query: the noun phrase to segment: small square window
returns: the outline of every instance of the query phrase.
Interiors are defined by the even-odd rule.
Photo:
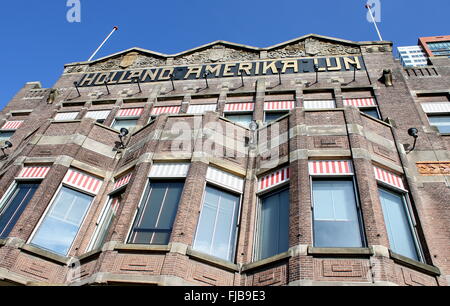
[[[242,125],[248,128],[253,119],[253,117],[251,113],[247,113],[249,114],[225,114],[225,117],[231,121]]]
[[[440,133],[450,133],[450,115],[429,115],[429,119],[430,125],[437,127]]]
[[[268,123],[269,123],[276,120],[285,115],[289,113],[285,111],[277,111],[275,112],[266,112],[265,115],[265,122]]]
[[[137,125],[138,119],[124,119],[116,118],[112,126],[113,129],[120,130],[121,128],[125,128],[129,130],[133,129],[133,128]]]

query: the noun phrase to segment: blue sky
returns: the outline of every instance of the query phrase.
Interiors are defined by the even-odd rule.
[[[81,23],[69,23],[66,18],[67,11],[66,0],[49,0],[43,1],[3,0],[0,11],[1,64],[0,85],[0,109],[4,106],[27,81],[41,81],[44,87],[51,87],[61,74],[65,63],[87,60],[92,53],[116,24],[120,28],[95,58],[97,58],[136,46],[171,55],[216,40],[223,40],[260,47],[266,47],[307,34],[312,33],[357,41],[378,40],[375,29],[366,19],[365,0],[318,0],[312,1],[290,0],[183,0],[163,1],[141,0],[81,0]],[[392,40],[396,46],[417,44],[418,37],[450,34],[450,0],[381,0],[381,21],[379,25],[384,40]]]

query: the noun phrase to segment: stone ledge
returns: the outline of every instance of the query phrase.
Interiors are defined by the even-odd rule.
[[[91,251],[83,254],[77,257],[77,258],[80,262],[84,260],[90,259],[90,258],[95,256],[99,257],[102,252],[102,250],[100,249],[95,249]]]
[[[308,249],[308,255],[335,255],[356,256],[371,256],[373,255],[373,251],[369,248],[321,248],[309,246]]]
[[[196,251],[189,247],[188,248],[186,252],[187,256],[194,259],[214,266],[231,271],[232,272],[239,272],[239,266],[231,262],[200,252]]]
[[[114,246],[114,250],[117,251],[127,251],[148,252],[163,252],[165,253],[170,251],[170,246],[168,245],[152,245],[132,244],[127,244],[119,243]]]
[[[94,286],[103,284],[114,283],[120,283],[127,284],[125,283],[140,285],[169,286],[197,286],[199,285],[187,281],[178,277],[169,275],[142,275],[120,274],[114,273],[100,272],[95,274],[88,278],[82,280],[78,282],[74,282],[68,285],[71,286],[87,286],[92,285]]]
[[[66,265],[70,262],[70,258],[53,253],[35,246],[29,245],[30,244],[26,244],[19,248],[26,252],[36,256],[39,257],[55,262],[59,264]]]
[[[324,281],[304,280],[300,280],[298,281],[294,281],[288,284],[287,286],[398,286],[400,285],[387,281],[378,281],[371,283],[373,282],[356,282],[334,281]]]
[[[281,253],[271,257],[254,262],[248,264],[244,264],[241,269],[241,272],[244,272],[263,267],[270,264],[276,263],[283,260],[287,259],[291,257],[291,254],[288,250],[287,252]]]
[[[390,252],[389,250],[390,257],[394,262],[408,267],[430,275],[436,276],[440,276],[441,274],[440,269],[434,266],[422,263],[401,255],[395,253],[390,250]]]

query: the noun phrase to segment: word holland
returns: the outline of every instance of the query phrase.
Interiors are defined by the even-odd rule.
[[[138,70],[133,70],[92,73],[83,75],[82,79],[77,83],[79,87],[99,86],[106,84],[126,84],[136,82],[138,79],[141,83],[173,80],[190,80],[203,78],[205,77],[212,78],[244,76],[252,76],[281,74],[306,73],[315,72],[315,65],[318,65],[318,72],[347,71],[355,69],[360,70],[365,68],[361,57],[355,56],[340,57],[299,59],[295,59],[272,61],[231,63],[202,65],[178,67],[167,67]]]

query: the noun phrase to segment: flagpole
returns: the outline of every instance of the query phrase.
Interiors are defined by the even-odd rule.
[[[101,44],[92,55],[88,60],[89,61],[91,61],[93,58],[103,46],[109,39],[112,35],[112,34],[119,29],[117,28],[119,27],[115,26],[112,31]]]
[[[375,27],[379,37],[380,42],[381,41],[383,41],[382,37],[381,36],[380,32],[378,28],[375,20],[371,10],[371,6],[368,4],[365,5],[365,6],[368,10]]]

